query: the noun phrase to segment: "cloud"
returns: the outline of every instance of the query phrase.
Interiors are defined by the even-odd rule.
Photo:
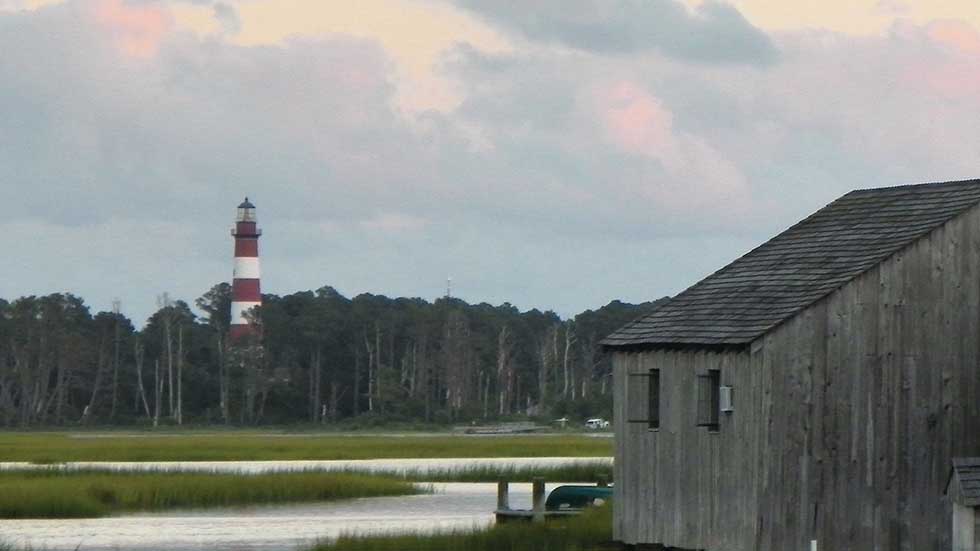
[[[617,298],[640,301],[676,291],[852,188],[974,176],[980,141],[972,115],[980,111],[980,58],[971,52],[975,30],[961,24],[898,26],[883,36],[859,37],[827,32],[782,32],[771,36],[781,62],[763,67],[636,50],[636,55],[597,55],[591,50],[515,41],[511,51],[490,52],[462,42],[443,54],[437,69],[459,96],[458,105],[408,113],[398,108],[398,58],[378,40],[328,32],[249,47],[219,33],[199,34],[145,22],[169,20],[170,3],[110,3],[101,19],[90,1],[0,14],[0,171],[0,248],[7,252],[1,297],[71,288],[103,309],[120,296],[138,321],[146,318],[163,290],[188,300],[231,274],[229,225],[242,195],[259,205],[265,289],[279,294],[331,284],[346,293],[375,292],[433,297],[441,295],[448,272],[462,297],[575,312]]]
[[[164,37],[173,28],[173,23],[167,12],[162,7],[151,4],[130,4],[120,0],[95,0],[93,13],[96,21],[113,36],[117,45],[127,56],[137,58],[148,58],[156,54]]]
[[[215,18],[220,22],[226,32],[232,34],[238,33],[241,29],[241,22],[236,8],[230,4],[223,2],[216,2],[212,7]]]
[[[626,81],[622,81],[600,91],[600,107],[602,120],[611,140],[628,152],[648,155],[669,162],[676,158],[676,144],[672,135],[672,114],[664,108],[661,101],[633,83]]]
[[[491,0],[456,0],[459,6],[533,40],[557,43],[570,47],[603,54],[633,53],[654,49],[674,58],[698,62],[768,64],[775,60],[778,52],[769,37],[749,22],[731,5],[715,0],[708,0],[691,10],[677,0],[543,0],[532,2],[499,2]]]
[[[429,221],[420,217],[398,213],[386,212],[388,213],[381,213],[361,222],[361,226],[367,230],[385,235],[397,235],[403,232],[413,232],[422,230],[429,225]]]
[[[930,39],[954,50],[969,55],[975,55],[980,54],[980,33],[970,25],[961,21],[953,20],[940,20],[928,24],[925,28],[926,33]]]
[[[908,3],[902,0],[878,0],[874,7],[874,13],[890,16],[904,16],[910,13],[910,7]]]

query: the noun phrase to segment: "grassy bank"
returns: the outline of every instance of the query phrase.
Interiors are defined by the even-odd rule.
[[[0,472],[0,518],[81,518],[105,516],[115,512],[211,507],[311,501],[325,501],[354,498],[413,494],[421,491],[409,482],[382,477],[347,473],[316,473],[310,472],[252,475],[201,473],[110,473],[45,469],[38,471],[16,471]]]
[[[441,435],[400,436],[384,435],[357,436],[332,434],[275,435],[238,433],[159,435],[150,434],[120,435],[75,435],[55,433],[0,433],[0,461],[21,461],[47,463],[74,461],[219,461],[242,460],[322,460],[402,458],[533,457],[563,456],[570,457],[612,456],[612,438],[595,438],[578,435],[533,435],[488,437]]]
[[[514,523],[493,526],[485,529],[466,530],[427,534],[415,534],[380,536],[343,536],[335,542],[319,544],[313,551],[589,551],[601,549],[603,543],[611,541],[611,507],[605,506],[587,512],[581,516],[573,519],[549,522],[544,524]]]

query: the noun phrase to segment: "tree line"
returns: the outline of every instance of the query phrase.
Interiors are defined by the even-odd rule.
[[[157,309],[140,330],[114,304],[113,311],[95,313],[77,296],[62,293],[0,301],[0,426],[142,425],[335,423],[353,418],[360,422],[474,423],[533,418],[611,415],[611,366],[598,341],[621,325],[651,311],[660,301],[633,305],[617,301],[563,320],[552,311],[521,311],[511,305],[470,304],[452,297],[433,301],[365,294],[349,299],[329,286],[282,296],[263,295],[263,305],[251,314],[259,330],[250,342],[228,344],[231,294],[230,284],[220,282],[194,301],[200,316],[185,301],[159,296]]]

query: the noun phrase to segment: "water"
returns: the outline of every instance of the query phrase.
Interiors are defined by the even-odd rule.
[[[123,471],[154,470],[221,472],[256,474],[260,473],[311,470],[333,471],[346,470],[398,473],[410,472],[422,475],[434,471],[455,470],[479,467],[557,467],[585,463],[603,463],[612,464],[612,457],[583,457],[579,458],[557,457],[540,457],[536,458],[478,458],[448,459],[444,458],[424,459],[327,460],[287,461],[213,461],[191,462],[74,462],[41,466],[29,463],[9,462],[0,462],[0,470],[7,469],[47,468],[55,466],[83,469],[99,469]]]
[[[450,483],[433,485],[434,494],[396,497],[368,498],[329,503],[132,514],[98,519],[0,520],[0,539],[18,546],[31,546],[36,549],[95,551],[108,550],[165,551],[244,550],[294,550],[312,545],[319,539],[332,539],[342,534],[424,531],[472,528],[491,525],[496,504],[496,483]],[[510,484],[511,506],[515,508],[530,508],[531,484]]]
[[[450,483],[431,485],[436,493],[429,495],[369,498],[327,503],[130,514],[98,519],[0,520],[0,541],[36,549],[93,551],[108,550],[164,551],[243,550],[293,550],[311,545],[319,538],[332,539],[343,533],[378,533],[472,528],[492,524],[496,498],[496,485],[492,483]],[[126,462],[66,463],[61,467],[118,470],[159,470],[256,473],[307,470],[351,470],[418,473],[485,466],[515,467],[560,466],[584,462],[612,462],[611,458],[553,458],[394,459],[337,461]],[[516,483],[510,486],[512,508],[530,508],[531,485]],[[21,463],[0,463],[0,469],[35,468],[40,466]]]

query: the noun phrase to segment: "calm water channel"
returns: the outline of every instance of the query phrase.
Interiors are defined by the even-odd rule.
[[[162,551],[199,550],[294,550],[312,544],[318,539],[331,539],[345,533],[368,533],[421,531],[482,526],[493,522],[492,512],[496,504],[496,484],[451,483],[432,485],[435,493],[427,495],[360,499],[330,503],[131,514],[102,519],[0,520],[0,539],[19,546],[56,550],[158,550]],[[586,461],[612,461],[607,458],[524,458],[518,459],[486,459],[347,461],[163,463],[71,464],[78,467],[96,466],[115,469],[164,468],[179,470],[213,470],[243,472],[262,472],[307,469],[370,469],[383,471],[464,468],[482,464],[529,465],[557,465]],[[530,484],[511,484],[511,507],[530,508]],[[18,465],[5,463],[0,468],[11,468]]]
[[[135,470],[164,470],[254,473],[308,470],[321,470],[325,471],[348,470],[403,473],[408,472],[423,474],[433,471],[464,469],[485,466],[508,467],[560,466],[581,463],[613,462],[611,457],[539,457],[535,458],[462,458],[347,460],[269,461],[214,461],[192,462],[75,462],[52,465],[39,465],[28,463],[0,462],[0,469],[47,468],[54,466],[85,469],[98,469],[130,471]]]

